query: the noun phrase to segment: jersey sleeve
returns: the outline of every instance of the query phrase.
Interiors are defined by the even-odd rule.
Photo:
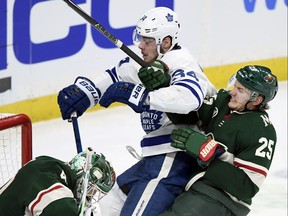
[[[249,128],[244,127],[238,132],[243,134],[238,139],[239,144],[237,150],[236,148],[237,155],[235,155],[234,164],[245,172],[253,182],[255,184],[259,187],[261,187],[267,175],[271,165],[274,154],[276,144],[277,140],[276,132],[266,112],[257,112],[247,116],[247,123],[250,117],[250,123]]]
[[[36,190],[37,194],[31,202],[29,202],[28,208],[30,212],[34,215],[42,215],[43,212],[46,212],[47,215],[55,215],[59,214],[58,211],[60,212],[64,210],[65,208],[69,212],[75,212],[76,214],[70,214],[73,215],[77,215],[77,204],[76,204],[73,193],[72,193],[71,189],[60,183],[55,183],[49,186],[50,187],[45,187],[45,185],[41,179],[42,184],[38,182],[41,180],[38,180],[31,189],[32,193]],[[47,184],[52,183],[51,179],[46,179]]]
[[[130,57],[127,57],[119,61],[119,63],[115,66],[111,68],[107,69],[102,73],[97,76],[93,79],[92,80],[97,87],[100,91],[102,96],[107,89],[110,85],[116,82],[122,81],[125,82],[130,82],[136,84],[140,83],[140,79],[138,77],[138,71],[140,67]]]
[[[222,106],[224,105],[224,106],[228,103],[229,97],[229,96],[225,90],[224,89],[220,89],[216,95],[216,93],[212,95],[208,95],[205,97],[202,105],[198,111],[198,115],[200,120],[201,120],[201,125],[205,128],[210,122],[213,117],[213,115],[215,115],[218,113],[219,109],[226,109]],[[217,109],[216,107],[217,105]]]
[[[205,173],[204,178],[212,182],[216,187],[221,189],[225,191],[234,197],[250,205],[251,203],[251,198],[255,196],[259,189],[251,180],[246,174],[243,170],[233,165],[223,161],[219,159],[214,159],[209,165]]]
[[[202,103],[208,91],[214,90],[214,86],[211,84],[199,65],[190,54],[180,50],[175,50],[167,53],[161,60],[167,64],[169,68],[169,73],[171,77],[170,87],[161,88],[153,91],[149,93],[150,105],[150,109],[154,110],[158,110],[164,112],[169,112],[182,114],[186,114],[194,110],[198,110]]]
[[[76,173],[65,163],[59,160],[50,157],[42,156],[37,158],[33,163],[29,164],[27,168],[20,173],[22,178],[29,182],[30,179],[30,186],[29,190],[26,190],[26,194],[23,194],[23,200],[25,200],[26,205],[31,213],[34,215],[62,215],[57,212],[64,212],[64,209],[67,209],[67,212],[72,213],[70,215],[77,215],[77,205],[75,201],[74,194],[74,189],[76,182]],[[73,211],[76,214],[72,214]]]
[[[203,126],[208,125],[213,113],[214,107],[215,107],[213,102],[214,102],[217,96],[218,95],[213,95],[215,96],[206,96],[204,100],[202,105],[198,111],[198,115],[200,120],[201,120],[201,126]]]
[[[74,199],[68,198],[62,198],[64,199],[60,199],[49,204],[43,211],[40,215],[41,216],[61,215],[70,216],[78,216],[78,209]]]

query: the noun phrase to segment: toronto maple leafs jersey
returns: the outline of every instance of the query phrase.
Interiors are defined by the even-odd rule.
[[[61,161],[47,156],[40,156],[26,164],[26,165],[19,170],[15,177],[3,186],[0,191],[0,215],[11,216],[39,216],[37,215],[46,216],[57,215],[74,216],[78,216],[78,208],[73,193],[76,186],[76,174],[68,165]]]
[[[254,111],[242,111],[244,112],[231,111],[228,106],[230,100],[230,96],[228,92],[224,90],[220,90],[216,97],[207,98],[198,112],[205,128],[205,133],[211,136],[217,141],[221,143],[227,147],[227,152],[223,154],[220,158],[214,160],[208,167],[203,177],[204,179],[208,179],[216,187],[222,189],[236,201],[248,207],[252,203],[252,199],[262,185],[268,173],[273,157],[277,139],[275,129],[268,116],[267,112],[258,110]]]
[[[180,151],[170,146],[170,135],[173,129],[182,126],[180,125],[174,125],[167,116],[165,112],[170,113],[186,114],[191,111],[199,109],[206,95],[213,95],[216,91],[214,87],[207,78],[193,56],[184,48],[179,47],[166,53],[161,60],[167,64],[169,68],[169,73],[171,77],[170,86],[158,89],[159,90],[150,91],[148,95],[150,107],[151,108],[141,113],[140,116],[142,127],[146,134],[141,141],[142,152],[142,156],[148,156],[155,155],[177,151]],[[111,84],[118,81],[130,82],[136,84],[142,83],[138,77],[138,72],[141,67],[128,57],[119,62],[117,66],[107,70],[96,78],[93,82],[100,91],[102,95]]]

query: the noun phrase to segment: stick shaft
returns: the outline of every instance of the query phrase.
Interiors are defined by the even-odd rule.
[[[114,44],[124,52],[130,57],[137,62],[140,66],[144,67],[148,67],[146,66],[150,65],[141,58],[134,52],[130,49],[117,38],[113,35],[98,22],[90,16],[85,12],[77,5],[71,0],[64,0],[68,5],[70,7],[77,13],[81,16],[87,21],[96,29],[112,42]]]
[[[83,151],[82,146],[80,134],[78,123],[77,117],[77,113],[75,112],[73,112],[71,116],[73,127],[73,128],[75,139],[77,151],[78,154]]]
[[[78,208],[79,212],[79,216],[83,216],[84,212],[84,211],[88,210],[86,208],[86,200],[87,192],[89,181],[90,175],[90,171],[92,167],[91,161],[93,153],[89,150],[86,154],[86,162],[84,170],[84,177],[82,185],[83,187],[83,191],[80,203]],[[86,216],[86,213],[85,214]]]

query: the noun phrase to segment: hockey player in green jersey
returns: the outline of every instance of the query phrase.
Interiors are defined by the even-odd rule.
[[[268,114],[265,110],[269,108],[267,103],[274,98],[278,90],[277,77],[273,75],[270,69],[262,66],[251,65],[240,69],[234,77],[233,90],[221,90],[213,97],[206,98],[198,112],[205,135],[190,128],[185,128],[175,129],[171,136],[174,141],[170,144],[176,148],[184,150],[198,160],[198,164],[203,168],[203,172],[194,176],[187,185],[185,191],[176,200],[171,209],[160,216],[180,216],[184,215],[195,216],[205,216],[209,215],[226,216],[242,216],[246,215],[250,212],[249,207],[252,203],[252,199],[259,190],[266,177],[273,158],[276,141],[276,132],[269,118]]]
[[[95,197],[99,198],[109,192],[115,181],[115,173],[112,167],[102,154],[87,150],[77,155],[68,163],[59,160],[48,156],[41,156],[29,162],[19,170],[15,177],[8,181],[0,190],[0,214],[4,216],[33,216],[79,216],[79,205],[83,191],[85,170],[86,163],[90,165],[89,177],[87,189],[85,211],[91,210],[91,215],[93,215],[93,204]],[[87,163],[88,154],[90,154],[91,163]]]

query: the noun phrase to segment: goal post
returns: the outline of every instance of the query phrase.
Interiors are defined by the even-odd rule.
[[[0,187],[14,175],[15,175],[19,168],[32,159],[32,126],[31,119],[27,115],[23,114],[10,114],[0,113]]]

